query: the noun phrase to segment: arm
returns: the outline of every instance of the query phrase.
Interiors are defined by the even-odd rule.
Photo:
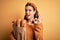
[[[38,20],[36,17],[35,20],[37,20],[33,22],[36,23],[34,25],[34,29],[36,40],[43,40],[43,27],[42,22],[42,18],[39,16]]]
[[[38,24],[35,24],[35,31],[34,29],[36,40],[43,40],[43,27],[42,23]]]
[[[17,19],[19,20],[15,20],[13,23],[13,30],[10,38],[12,39],[10,40],[15,40],[18,39],[16,40],[22,39],[20,37],[22,36],[20,34],[23,29],[21,28],[24,28],[25,24],[26,26],[26,21],[25,20]]]
[[[11,32],[10,36],[10,40],[16,40]]]
[[[10,40],[16,40],[18,31],[17,32],[19,25],[20,27],[20,19],[16,19],[18,20],[15,20],[11,23],[13,23],[12,26],[13,29],[10,35]]]

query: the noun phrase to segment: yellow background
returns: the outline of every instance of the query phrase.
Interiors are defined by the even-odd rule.
[[[24,8],[26,3],[28,2],[32,2],[36,5],[39,12],[39,15],[43,16],[42,17],[43,29],[44,27],[43,32],[43,36],[44,40],[60,40],[60,12],[59,14],[60,8],[59,9],[60,5],[60,0],[0,0],[0,40],[9,40],[9,35],[12,29],[12,21],[18,18],[23,18],[24,16],[25,10],[24,12],[25,9]]]

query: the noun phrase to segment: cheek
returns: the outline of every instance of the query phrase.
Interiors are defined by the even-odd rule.
[[[30,15],[33,16],[34,14],[34,12],[30,12]]]

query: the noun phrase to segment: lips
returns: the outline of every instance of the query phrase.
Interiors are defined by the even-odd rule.
[[[29,16],[31,15],[26,15]]]

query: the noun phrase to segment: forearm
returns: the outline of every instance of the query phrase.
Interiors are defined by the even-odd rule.
[[[16,40],[11,32],[10,36],[10,40]]]
[[[35,31],[34,29],[36,40],[43,40],[43,27],[42,23],[38,24],[35,24]]]

